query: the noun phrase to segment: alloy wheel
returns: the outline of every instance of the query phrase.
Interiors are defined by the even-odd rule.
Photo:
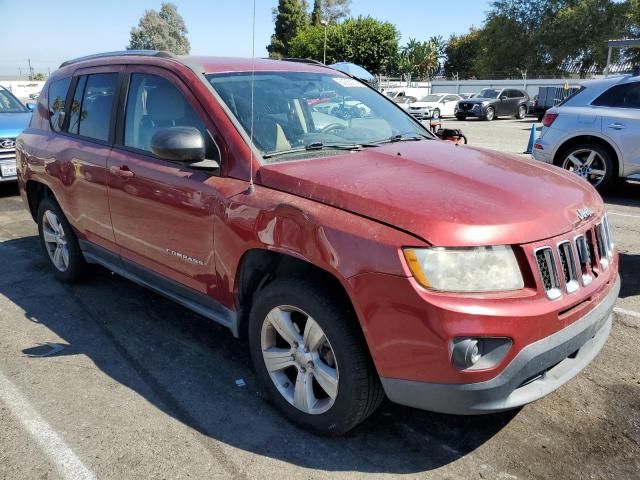
[[[332,407],[338,394],[339,374],[336,358],[332,347],[323,330],[315,320],[305,312],[293,306],[283,305],[274,308],[268,313],[262,325],[261,334],[261,347],[264,363],[272,381],[282,396],[292,405],[302,412],[315,415],[324,413]]]
[[[607,174],[607,164],[601,155],[597,151],[587,148],[583,148],[570,152],[563,161],[562,168],[577,174],[589,181],[595,187],[599,186],[604,180]]]
[[[48,254],[52,262],[57,269],[62,272],[66,271],[69,266],[69,251],[66,236],[62,224],[56,214],[50,210],[45,210],[42,222],[42,231],[44,243]]]
[[[491,121],[495,118],[495,112],[493,108],[491,107],[489,107],[486,112],[486,120]]]

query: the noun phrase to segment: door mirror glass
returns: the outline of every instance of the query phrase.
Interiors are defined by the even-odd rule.
[[[31,102],[27,103],[26,102],[26,106],[29,111],[33,112],[35,110],[36,106],[36,104]]]
[[[151,151],[157,156],[163,159],[191,163],[200,162],[205,159],[205,144],[204,139],[199,130],[193,127],[171,127],[167,128],[158,129],[153,135],[151,139]]]

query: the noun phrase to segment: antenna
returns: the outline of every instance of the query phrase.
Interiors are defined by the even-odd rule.
[[[255,17],[256,15],[255,0],[253,0],[252,37],[252,60],[251,83],[251,91],[250,134],[250,177],[249,186],[247,192],[249,194],[253,193],[255,190],[253,179],[253,171],[254,153],[253,149],[254,129],[254,103],[255,81]]]

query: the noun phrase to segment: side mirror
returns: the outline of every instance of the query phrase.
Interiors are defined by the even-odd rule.
[[[36,108],[36,104],[34,103],[28,102],[30,103],[26,103],[26,106],[29,111],[33,112]]]
[[[205,144],[204,139],[200,131],[193,127],[171,127],[158,130],[152,137],[150,146],[153,153],[162,159],[178,161],[191,163],[200,162],[205,159]]]
[[[501,95],[500,98],[500,100],[504,100],[508,98],[507,97],[506,95]]]

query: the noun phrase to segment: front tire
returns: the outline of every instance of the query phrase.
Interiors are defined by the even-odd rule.
[[[588,181],[595,188],[599,191],[603,192],[610,188],[617,176],[614,169],[614,162],[609,152],[604,148],[599,145],[586,143],[568,147],[559,152],[555,164],[568,171],[575,173]]]
[[[495,118],[495,110],[494,108],[490,106],[491,107],[487,107],[485,115],[485,120],[489,121],[493,121]]]
[[[39,236],[41,245],[53,269],[54,275],[63,282],[70,283],[79,279],[85,271],[87,265],[81,250],[76,236],[58,204],[52,198],[44,198],[39,206],[37,215]]]
[[[456,115],[456,119],[460,121],[464,121],[466,120],[466,116],[464,115]]]
[[[322,435],[340,435],[355,427],[374,412],[384,397],[379,379],[370,359],[362,334],[350,308],[321,286],[306,280],[287,278],[276,280],[265,287],[258,295],[251,311],[249,323],[249,344],[256,373],[273,405],[288,419],[299,426]]]

